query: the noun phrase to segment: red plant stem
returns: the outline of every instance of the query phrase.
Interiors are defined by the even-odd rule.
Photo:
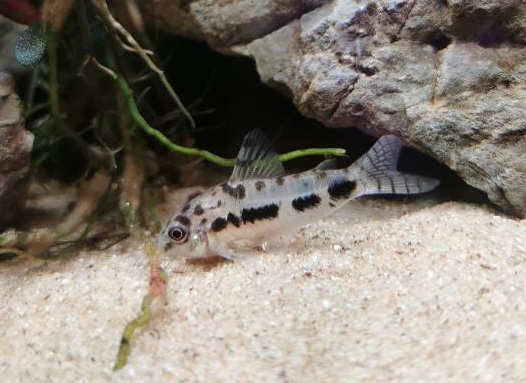
[[[0,0],[0,14],[18,23],[24,24],[30,26],[34,24],[39,18],[39,13],[37,9],[30,3],[26,0]]]

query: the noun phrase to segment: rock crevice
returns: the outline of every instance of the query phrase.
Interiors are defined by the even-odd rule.
[[[262,81],[290,96],[300,112],[330,127],[357,127],[376,135],[391,133],[399,135],[409,144],[426,152],[455,171],[468,183],[486,192],[491,201],[510,213],[526,217],[526,4],[519,0],[324,0],[302,2],[279,0],[252,1],[248,0],[209,1],[195,0],[188,2],[184,15],[195,27],[189,31],[179,31],[177,20],[161,20],[167,28],[182,34],[201,38],[218,50],[250,56],[255,60]],[[161,2],[143,2],[154,19],[163,4],[177,4],[176,0]]]

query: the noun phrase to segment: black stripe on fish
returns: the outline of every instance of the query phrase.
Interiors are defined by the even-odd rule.
[[[314,194],[311,194],[306,196],[298,197],[292,200],[292,205],[295,210],[299,211],[303,211],[307,209],[316,208],[314,207],[318,206],[321,201],[321,199],[318,195],[313,193]]]
[[[174,218],[174,221],[176,221],[187,227],[191,225],[191,223],[190,219],[185,216],[181,215],[179,215]]]
[[[221,231],[221,230],[225,229],[227,225],[227,221],[223,218],[221,217],[219,217],[213,220],[211,224],[211,230],[215,232]]]
[[[356,187],[356,182],[351,180],[343,179],[337,179],[332,181],[328,188],[328,192],[331,198],[335,200],[348,198]]]
[[[278,216],[279,210],[279,206],[274,203],[257,208],[243,208],[241,212],[241,219],[244,224],[248,222],[253,223],[259,220],[263,220],[275,218]]]
[[[237,199],[243,199],[246,195],[245,187],[243,185],[239,184],[238,186],[234,187],[230,186],[229,184],[225,182],[220,185],[224,193],[225,193]]]
[[[227,220],[230,224],[231,223],[236,227],[240,227],[241,223],[241,219],[233,213],[229,212],[227,216]]]

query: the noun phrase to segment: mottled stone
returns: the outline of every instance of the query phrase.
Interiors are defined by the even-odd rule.
[[[18,97],[14,92],[14,79],[8,72],[0,72],[0,190],[0,206],[2,213],[0,217],[0,227],[5,227],[24,204],[26,200],[31,149],[33,142],[33,134],[25,130],[21,103]]]

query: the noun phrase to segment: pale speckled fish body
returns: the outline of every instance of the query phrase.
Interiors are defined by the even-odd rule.
[[[313,170],[286,176],[278,156],[262,133],[256,130],[247,134],[238,155],[233,173],[229,180],[205,192],[192,195],[184,206],[167,223],[158,238],[158,245],[166,251],[192,258],[219,256],[232,259],[231,244],[242,242],[253,245],[262,244],[330,214],[345,205],[348,201],[365,195],[382,194],[416,194],[430,191],[438,185],[438,180],[397,172],[396,166],[401,146],[400,141],[394,136],[382,136],[370,150],[348,168],[334,169],[332,160],[326,160]]]

